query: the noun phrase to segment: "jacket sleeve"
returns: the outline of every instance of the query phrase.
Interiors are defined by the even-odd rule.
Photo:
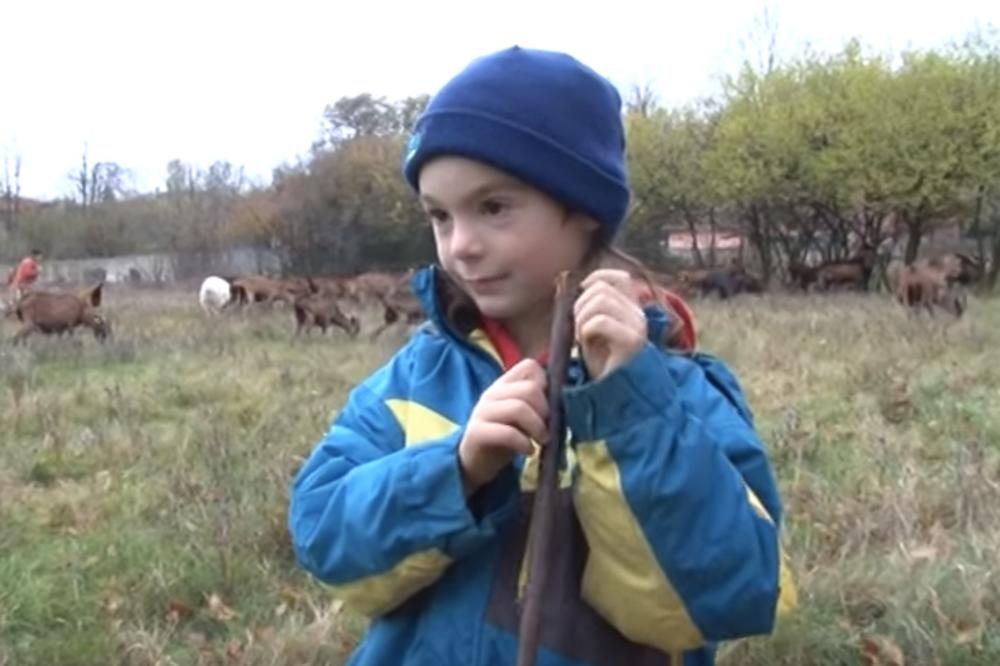
[[[387,399],[375,381],[356,387],[326,435],[298,472],[292,486],[289,513],[289,526],[297,561],[320,580],[332,586],[336,595],[367,616],[376,616],[392,610],[416,592],[437,580],[450,563],[495,533],[490,515],[473,517],[465,498],[457,454],[462,428],[406,399]]]
[[[780,591],[782,555],[779,540],[780,501],[766,453],[747,414],[708,379],[701,365],[690,357],[665,353],[648,343],[636,357],[601,380],[566,389],[564,400],[567,420],[576,448],[579,470],[574,499],[590,550],[582,584],[583,597],[629,639],[675,653],[717,641],[771,632]]]

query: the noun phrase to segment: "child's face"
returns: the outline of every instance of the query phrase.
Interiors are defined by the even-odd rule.
[[[501,320],[544,315],[550,310],[554,279],[560,271],[576,268],[586,253],[598,223],[568,214],[565,208],[546,194],[488,165],[461,157],[445,156],[430,161],[420,172],[421,202],[432,222],[439,261],[473,300],[484,315]]]

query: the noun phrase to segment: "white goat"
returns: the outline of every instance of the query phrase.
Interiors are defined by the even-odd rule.
[[[203,282],[200,287],[199,298],[200,305],[207,314],[212,315],[219,314],[223,308],[231,302],[232,298],[232,293],[230,283],[220,277],[214,276],[209,276]]]

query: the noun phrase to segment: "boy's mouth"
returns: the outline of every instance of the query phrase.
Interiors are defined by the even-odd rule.
[[[465,278],[463,281],[472,289],[476,291],[488,290],[494,287],[506,278],[506,275],[495,275],[493,276],[489,276],[473,278]]]

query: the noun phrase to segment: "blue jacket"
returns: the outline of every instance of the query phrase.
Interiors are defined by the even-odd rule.
[[[648,343],[636,357],[598,382],[587,382],[577,360],[563,398],[571,441],[560,482],[556,543],[561,545],[546,596],[539,666],[712,665],[717,642],[772,631],[780,596],[793,594],[778,537],[782,508],[772,471],[738,382],[721,362],[705,354],[678,355]],[[435,287],[437,267],[424,268],[411,282],[430,319],[393,358],[352,391],[345,405],[293,481],[289,521],[298,562],[350,606],[373,619],[350,666],[510,666],[517,654],[518,597],[523,581],[525,544],[537,469],[537,457],[521,458],[466,501],[456,451],[466,422],[480,394],[504,371],[483,330],[462,336],[446,318]],[[651,340],[658,340],[666,321],[663,311],[647,308]]]

